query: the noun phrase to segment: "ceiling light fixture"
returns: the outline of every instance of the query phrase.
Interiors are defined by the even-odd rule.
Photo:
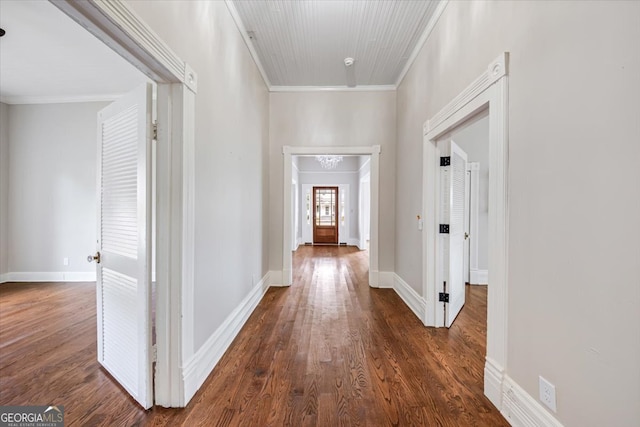
[[[346,57],[344,60],[345,69],[346,73],[346,81],[347,87],[355,87],[357,83],[355,73],[355,68],[354,64],[355,62],[354,58],[350,57]]]
[[[318,155],[317,154],[316,159],[321,165],[324,169],[334,169],[338,166],[336,165],[343,160],[343,156],[327,155]]]
[[[6,33],[6,31],[4,29],[0,28],[0,37],[4,36]]]

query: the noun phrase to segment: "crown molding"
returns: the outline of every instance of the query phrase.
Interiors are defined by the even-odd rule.
[[[411,67],[415,61],[422,48],[430,36],[440,17],[446,8],[450,0],[441,0],[430,19],[423,33],[406,63],[397,80],[395,86],[399,87]]]
[[[356,92],[379,91],[396,91],[396,85],[363,85],[361,86],[352,87],[342,86],[272,86],[269,88],[270,92]]]
[[[11,105],[26,104],[50,104],[73,103],[100,102],[112,102],[122,96],[122,93],[118,93],[114,94],[103,94],[89,95],[67,96],[0,96],[0,102]]]
[[[257,52],[254,47],[249,37],[248,33],[232,0],[225,0],[225,3],[231,15],[233,20],[243,39],[249,51],[251,56],[259,71],[265,84],[270,91],[272,87],[270,81],[264,69]]]
[[[161,38],[122,0],[108,0],[75,1],[69,0],[50,0],[52,4],[81,25],[154,81],[159,82],[181,82],[185,84],[195,93],[197,88],[197,74],[181,60]]]

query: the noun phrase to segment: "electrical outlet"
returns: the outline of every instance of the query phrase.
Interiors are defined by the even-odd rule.
[[[556,395],[555,386],[547,380],[541,376],[539,376],[539,397],[540,401],[546,405],[550,409],[554,412],[556,412]]]
[[[68,266],[69,264],[69,259],[70,258],[67,257],[63,258],[63,264],[64,266]]]

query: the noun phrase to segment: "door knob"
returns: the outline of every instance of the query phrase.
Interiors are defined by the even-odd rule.
[[[100,263],[101,259],[101,257],[100,252],[96,252],[96,254],[94,255],[90,255],[87,257],[87,261],[89,262],[96,261],[96,263]]]
[[[469,235],[466,231],[464,234],[464,238],[465,240],[469,238]]]

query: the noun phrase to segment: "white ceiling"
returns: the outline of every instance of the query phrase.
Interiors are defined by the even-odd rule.
[[[76,100],[103,100],[112,99],[149,79],[125,60],[50,3],[42,0],[28,1],[0,0],[0,27],[6,30],[6,35],[0,38],[0,95],[3,102],[12,103],[65,102]]]
[[[235,7],[241,30],[253,35],[249,41],[253,46],[267,80],[272,86],[347,86],[347,71],[343,62],[346,57],[354,58],[355,84],[360,85],[396,85],[406,71],[406,67],[413,59],[412,55],[426,32],[432,27],[441,10],[441,0],[308,0],[302,1],[280,0],[229,0],[233,14]]]

